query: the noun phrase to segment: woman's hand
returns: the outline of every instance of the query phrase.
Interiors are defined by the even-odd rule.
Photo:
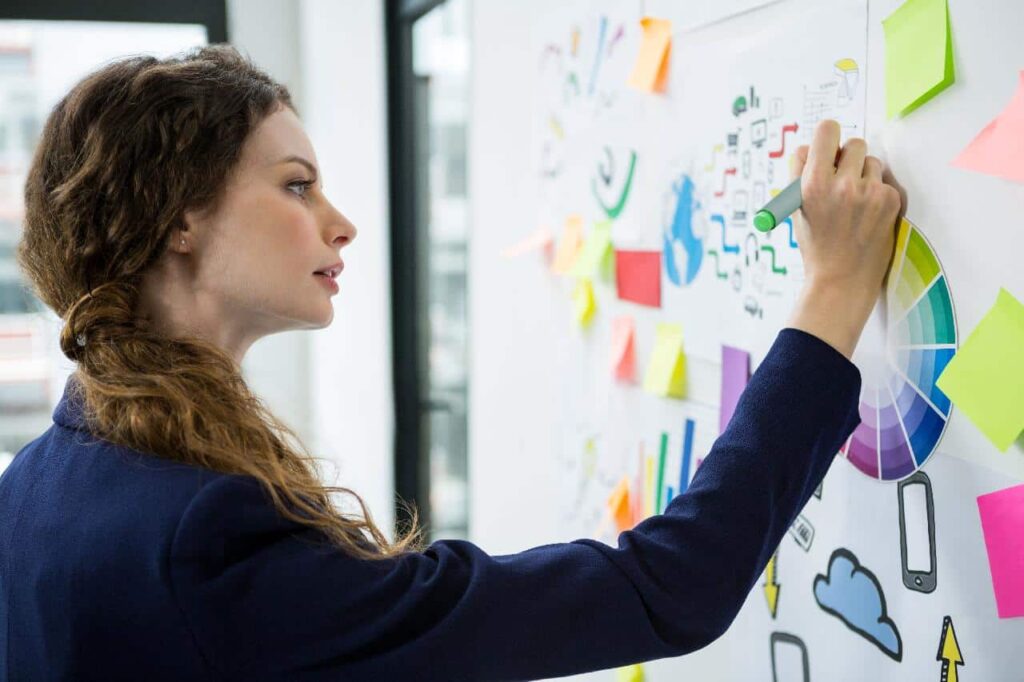
[[[839,150],[840,130],[837,121],[825,120],[818,124],[811,145],[798,147],[793,164],[793,177],[801,176],[802,208],[795,226],[806,273],[805,283],[790,321],[790,326],[810,333],[825,341],[849,358],[852,354],[865,324],[877,300],[893,255],[896,223],[904,202],[899,186],[880,160],[868,155],[864,139],[852,138]]]

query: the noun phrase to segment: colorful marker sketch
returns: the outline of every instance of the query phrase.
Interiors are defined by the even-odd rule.
[[[663,246],[665,270],[670,281],[676,286],[689,285],[694,281],[700,269],[704,255],[703,240],[696,236],[693,223],[694,213],[700,206],[695,201],[694,192],[695,186],[690,176],[683,174],[671,185],[674,198],[674,206],[669,227],[663,234],[664,242]]]

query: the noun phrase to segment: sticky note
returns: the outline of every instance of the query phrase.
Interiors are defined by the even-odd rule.
[[[682,346],[682,330],[680,325],[671,323],[658,323],[656,333],[655,346],[645,374],[644,389],[659,396],[681,398],[685,396],[685,356]]]
[[[576,320],[582,326],[588,325],[592,319],[596,309],[596,304],[592,284],[589,279],[582,279],[577,281],[573,294],[574,310]]]
[[[644,17],[640,22],[642,32],[641,45],[634,67],[628,79],[628,85],[646,92],[663,92],[666,86],[671,45],[671,21],[652,17]]]
[[[616,379],[630,382],[635,381],[636,370],[635,325],[632,316],[624,315],[615,318],[612,322],[611,349],[611,361],[613,374]]]
[[[655,483],[655,461],[652,455],[645,458],[644,479],[644,487],[643,508],[645,518],[653,515],[655,503],[655,493],[654,489]]]
[[[886,49],[885,60],[887,117],[898,115],[905,116],[932,98],[954,82],[953,53],[947,4],[947,0],[908,0],[883,21]]]
[[[572,268],[570,274],[577,277],[586,278],[597,276],[608,278],[613,264],[614,252],[611,242],[611,221],[602,221],[594,225],[586,239]]]
[[[617,682],[644,682],[644,671],[642,665],[638,664],[617,668]]]
[[[995,303],[949,362],[936,384],[951,400],[988,438],[1001,451],[1005,452],[1024,429],[1024,324],[1024,305],[1002,288]]]
[[[619,532],[627,530],[633,526],[633,517],[630,502],[630,481],[628,476],[625,476],[611,493],[607,502],[607,506]]]
[[[742,393],[750,379],[750,356],[748,352],[726,345],[722,345],[722,356],[720,406],[720,417],[719,434],[723,433],[732,417]]]
[[[660,251],[615,250],[616,285],[618,298],[653,307],[661,307],[661,261],[662,255]]]
[[[1017,90],[1004,110],[984,128],[978,134],[966,148],[952,161],[953,166],[997,176],[1018,182],[1024,182],[1024,69],[1019,73]]]
[[[571,270],[577,260],[583,239],[583,218],[578,214],[571,214],[566,218],[562,234],[552,266],[552,270],[558,274],[566,274]]]
[[[977,501],[986,547],[999,618],[1024,617],[1024,484],[999,491],[979,496]]]
[[[541,226],[532,234],[521,241],[503,250],[500,255],[504,258],[514,258],[530,252],[550,248],[553,242],[553,236],[549,228]]]

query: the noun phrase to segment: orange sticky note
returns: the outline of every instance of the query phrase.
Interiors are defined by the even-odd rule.
[[[668,67],[671,48],[671,21],[652,17],[645,17],[641,20],[642,38],[641,47],[628,82],[630,86],[646,92],[664,92],[667,84]]]
[[[540,227],[538,230],[520,242],[503,250],[500,255],[504,258],[514,258],[536,250],[548,249],[553,242],[553,236],[547,227]]]
[[[566,219],[561,240],[551,269],[557,274],[566,274],[571,270],[576,261],[583,243],[583,218],[578,214],[571,214]]]
[[[616,379],[631,382],[635,380],[636,368],[635,333],[634,321],[631,316],[625,315],[614,319],[612,323],[612,337],[611,341],[612,355],[611,359],[613,372]]]
[[[619,533],[627,530],[633,526],[633,518],[630,501],[630,481],[628,476],[624,476],[611,494],[607,502],[609,510],[615,522]]]
[[[1024,69],[1019,74],[1018,87],[1014,95],[1004,110],[983,129],[977,135],[952,163],[953,166],[1001,177],[1018,182],[1024,182]]]

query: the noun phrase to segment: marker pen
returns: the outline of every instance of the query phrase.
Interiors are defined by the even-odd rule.
[[[755,228],[762,232],[769,232],[801,208],[802,200],[800,178],[798,177],[755,214],[753,221]]]

